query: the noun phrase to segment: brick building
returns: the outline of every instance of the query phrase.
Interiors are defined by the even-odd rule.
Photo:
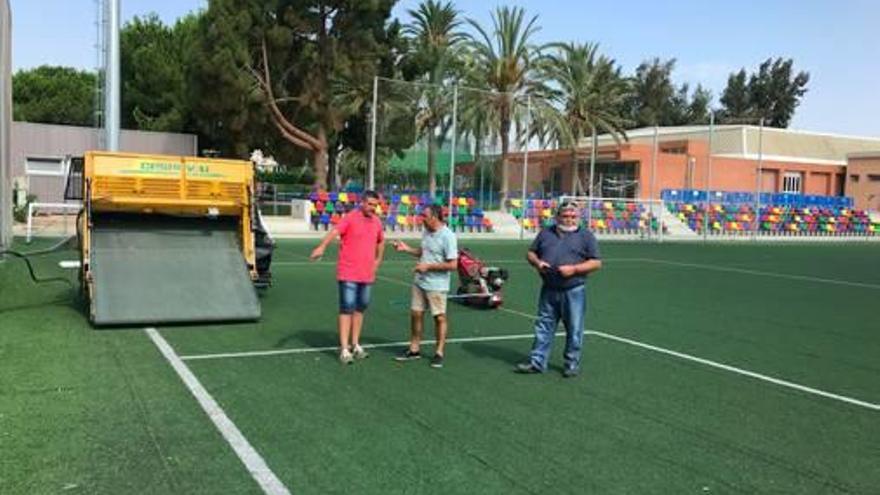
[[[812,195],[852,196],[858,209],[880,209],[880,138],[847,136],[771,128],[743,125],[720,125],[710,135],[708,126],[668,127],[656,129],[656,157],[654,156],[655,128],[636,129],[628,132],[626,141],[618,144],[607,135],[598,138],[597,159],[593,184],[596,196],[659,199],[662,189],[706,189],[728,191],[788,192]],[[530,151],[526,190],[550,194],[571,193],[573,183],[572,151],[568,150]],[[576,151],[581,190],[588,190],[590,147],[588,138]],[[522,153],[510,156],[510,190],[519,190],[522,182]]]

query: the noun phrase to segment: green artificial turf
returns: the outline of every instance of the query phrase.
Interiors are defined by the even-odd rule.
[[[390,359],[401,347],[375,347],[366,361],[340,366],[333,351],[184,361],[283,482],[295,493],[873,493],[880,484],[880,412],[590,334],[586,340],[582,376],[569,380],[560,377],[562,339],[557,339],[550,373],[537,376],[516,376],[511,367],[526,356],[539,281],[523,260],[527,242],[460,241],[479,256],[511,270],[503,310],[485,311],[450,305],[450,338],[520,336],[524,338],[448,344],[445,369],[435,370],[424,360],[400,364]],[[31,284],[20,262],[0,263],[0,493],[257,493],[260,489],[142,329],[93,330],[87,324],[71,288]],[[632,244],[604,242],[605,266],[590,282],[587,328],[874,404],[880,403],[880,347],[876,302],[880,293],[880,251],[876,245]],[[304,261],[315,241],[281,241],[275,255],[274,286],[262,295],[263,319],[254,324],[194,325],[158,329],[180,356],[274,350],[307,350],[336,345],[335,252],[318,264]],[[363,338],[365,344],[390,344],[407,340],[410,259],[390,251],[374,289]],[[71,252],[40,260],[43,273],[59,274],[55,262]]]

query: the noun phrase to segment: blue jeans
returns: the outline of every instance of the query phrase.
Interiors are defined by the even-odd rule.
[[[339,314],[351,314],[355,312],[363,313],[369,305],[371,294],[371,288],[372,284],[346,281],[338,281],[339,297]]]
[[[535,337],[530,355],[530,362],[536,368],[542,371],[546,371],[553,341],[558,323],[561,319],[566,330],[566,338],[564,354],[564,369],[577,370],[579,366],[584,332],[584,317],[586,309],[586,295],[585,284],[570,289],[556,290],[543,286],[540,293],[537,318],[534,325]]]

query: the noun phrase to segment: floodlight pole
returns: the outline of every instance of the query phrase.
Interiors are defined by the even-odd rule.
[[[526,120],[525,149],[523,155],[522,178],[522,190],[521,197],[523,213],[525,212],[526,206],[527,171],[528,169],[529,147],[529,141],[531,125],[531,96],[527,94]],[[524,239],[524,228],[522,220],[526,216],[523,214],[520,222],[520,239]]]
[[[12,228],[13,220],[12,209],[13,203],[11,183],[10,136],[10,126],[12,121],[11,58],[11,50],[10,46],[12,25],[11,11],[8,0],[0,0],[0,44],[0,250],[8,248],[12,242]],[[6,256],[0,253],[0,263],[5,262]]]
[[[368,170],[367,188],[374,191],[375,185],[375,170],[376,148],[377,124],[378,82],[378,76],[374,76],[372,101],[371,110],[371,133],[370,154]]]
[[[105,0],[107,12],[106,34],[105,38],[108,42],[105,69],[105,118],[104,122],[106,140],[105,144],[108,151],[119,151],[121,88],[120,63],[120,0]]]
[[[456,154],[457,121],[458,103],[458,84],[453,82],[453,108],[451,132],[452,132],[451,141],[451,149],[449,177],[448,203],[449,213],[451,216],[453,212],[453,196]]]

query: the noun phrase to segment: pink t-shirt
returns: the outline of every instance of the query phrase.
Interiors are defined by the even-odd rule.
[[[384,235],[381,222],[378,216],[366,217],[360,209],[347,213],[336,226],[340,236],[341,244],[337,267],[337,280],[362,283],[372,283],[375,279],[375,264],[377,244],[384,242]]]

